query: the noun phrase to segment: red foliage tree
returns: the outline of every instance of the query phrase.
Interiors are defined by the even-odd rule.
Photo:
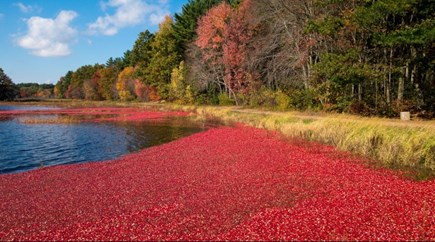
[[[246,69],[246,57],[249,50],[249,43],[254,33],[255,26],[251,25],[252,21],[249,21],[252,17],[250,13],[251,0],[244,0],[236,11],[232,11],[229,23],[225,29],[224,35],[225,37],[225,41],[223,45],[223,61],[225,68],[225,81],[230,88],[235,91],[246,91],[249,85],[247,75],[248,73]]]
[[[134,82],[134,92],[138,100],[144,101],[148,101],[146,95],[146,87],[144,83],[143,83],[137,79],[135,79]]]
[[[217,74],[215,78],[220,78],[228,92],[236,98],[235,93],[246,91],[249,84],[248,81],[247,60],[246,56],[249,49],[249,43],[254,33],[255,27],[252,23],[256,21],[249,21],[253,18],[250,13],[251,0],[245,0],[237,9],[233,10],[230,5],[224,2],[211,9],[199,20],[197,31],[198,37],[195,43],[197,47],[201,48],[203,58],[212,68]]]
[[[225,2],[224,2],[212,8],[198,21],[197,34],[197,39],[194,44],[199,48],[202,61],[202,66],[207,66],[207,76],[202,78],[208,79],[209,82],[218,84],[219,88],[225,87],[228,92],[232,92],[229,86],[224,81],[225,71],[224,73],[223,52],[223,46],[225,39],[226,28],[232,11],[231,6]]]
[[[232,12],[231,6],[225,2],[224,2],[212,8],[198,21],[197,34],[198,36],[196,42],[195,42],[198,47],[204,50],[210,50],[221,51],[223,43],[225,39],[224,33],[226,33],[227,23],[229,19]],[[213,56],[206,56],[210,58]]]

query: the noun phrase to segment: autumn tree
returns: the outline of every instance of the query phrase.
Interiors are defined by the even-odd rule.
[[[129,101],[134,99],[134,78],[133,80],[134,68],[132,67],[128,67],[119,73],[116,83],[116,88],[118,95],[119,99],[122,101]]]
[[[247,91],[249,84],[250,78],[248,78],[249,72],[247,69],[248,65],[247,60],[247,54],[251,46],[251,40],[254,34],[255,28],[249,20],[252,19],[251,12],[251,0],[245,0],[238,8],[232,11],[230,18],[224,33],[225,40],[223,46],[223,61],[225,68],[225,82],[230,90],[237,92]]]
[[[200,50],[195,58],[201,58],[202,68],[205,68],[204,74],[205,74],[203,78],[207,81],[207,84],[216,86],[220,91],[235,95],[230,86],[228,86],[224,79],[225,75],[225,68],[223,58],[223,47],[225,39],[225,34],[227,30],[227,23],[230,17],[232,10],[230,5],[224,2],[212,8],[203,16],[198,20],[197,34],[198,36],[195,42],[196,47]]]
[[[137,99],[141,101],[149,101],[147,93],[147,89],[144,83],[137,79],[135,79],[134,82],[134,93]]]
[[[83,86],[83,90],[85,97],[85,99],[90,100],[100,100],[102,99],[99,91],[99,86],[101,77],[100,73],[100,69],[97,69],[93,75],[91,79],[88,79],[84,81]]]
[[[15,85],[15,89],[18,91],[19,97],[24,98],[51,98],[53,95],[53,91],[55,86],[53,84],[49,84],[29,83],[20,83]]]
[[[169,96],[171,100],[178,100],[184,102],[187,100],[182,100],[185,98],[186,94],[186,89],[188,84],[186,83],[187,71],[184,61],[182,61],[178,67],[174,68],[171,74],[171,82]]]
[[[184,5],[183,5],[181,13],[176,13],[174,16],[175,21],[173,26],[174,32],[174,37],[176,38],[178,47],[181,51],[185,50],[188,44],[193,40],[196,35],[196,31],[198,19],[202,16],[212,7],[223,1],[221,0],[190,0]],[[183,52],[179,54],[184,54]]]
[[[100,65],[85,65],[80,67],[75,71],[74,71],[72,75],[70,84],[67,91],[67,98],[80,99],[86,98],[83,89],[83,83],[86,81],[91,80],[95,72],[100,66]]]
[[[98,89],[100,94],[103,99],[108,100],[114,100],[117,98],[117,94],[116,90],[115,85],[117,78],[118,73],[115,67],[105,67],[99,70],[100,78],[98,84],[99,82],[99,87]]]
[[[408,110],[428,117],[435,116],[435,74],[434,47],[435,4],[427,0],[388,0],[376,1],[356,0],[352,1],[310,0],[190,0],[183,7],[181,13],[175,14],[175,22],[167,16],[155,34],[145,31],[140,33],[131,51],[127,50],[122,57],[109,59],[92,78],[87,73],[85,66],[66,74],[56,85],[56,96],[93,99],[129,99],[133,96],[145,101],[157,101],[163,99],[192,103],[225,104],[240,103],[254,105],[278,106],[283,110],[289,107],[300,109],[314,108],[337,112],[348,112],[392,116],[403,110]],[[98,96],[93,95],[96,88]]]

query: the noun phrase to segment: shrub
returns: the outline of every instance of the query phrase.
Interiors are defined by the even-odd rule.
[[[193,104],[195,100],[195,96],[193,91],[190,85],[187,85],[187,86],[184,93],[185,93],[185,94],[183,99],[184,103],[189,104]]]
[[[261,106],[272,107],[276,105],[275,97],[275,93],[271,90],[267,88],[263,87],[258,91],[250,93],[249,101],[249,105],[252,106]]]
[[[275,97],[275,102],[276,100],[278,110],[284,111],[285,110],[289,108],[290,102],[291,100],[289,96],[280,90],[276,92]]]
[[[220,93],[218,96],[219,101],[219,105],[223,106],[234,105],[234,101],[231,99],[229,97],[226,93]]]
[[[295,90],[289,94],[290,98],[290,106],[300,110],[312,109],[316,107],[315,92],[314,90],[310,89],[304,89],[302,90]]]

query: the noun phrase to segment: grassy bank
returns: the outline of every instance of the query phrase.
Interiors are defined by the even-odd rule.
[[[315,114],[310,114],[295,112],[274,112],[244,109],[216,107],[203,107],[181,106],[171,105],[170,109],[181,109],[187,111],[192,111],[198,114],[197,118],[201,119],[214,118],[228,123],[239,122],[247,124],[251,126],[280,132],[286,136],[294,138],[302,138],[306,140],[319,142],[334,146],[341,150],[351,152],[377,161],[390,167],[408,167],[428,169],[432,174],[435,170],[435,121],[417,121],[405,122],[398,120],[375,118],[365,118],[347,115]]]
[[[214,119],[227,123],[241,122],[251,126],[280,132],[286,136],[293,138],[299,138],[335,146],[340,150],[347,151],[378,161],[382,164],[392,167],[411,167],[428,169],[431,173],[435,173],[435,121],[417,121],[403,122],[399,120],[376,118],[366,118],[350,115],[289,112],[274,112],[233,107],[187,106],[182,105],[135,102],[115,102],[69,101],[59,100],[48,102],[38,102],[37,105],[55,105],[65,107],[88,107],[121,106],[144,107],[161,110],[175,110],[190,111],[197,114],[193,118],[201,120]]]

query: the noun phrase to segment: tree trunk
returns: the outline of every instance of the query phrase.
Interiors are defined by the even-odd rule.
[[[308,72],[307,67],[305,64],[302,69],[303,71],[303,77],[304,85],[305,89],[308,89],[309,88],[308,81]]]
[[[389,67],[388,80],[387,84],[385,88],[386,88],[386,95],[387,103],[390,104],[391,102],[390,90],[391,86],[392,76],[393,62],[392,64],[393,54],[393,49],[391,46],[390,50],[389,61]]]
[[[406,73],[405,73],[407,68],[403,68],[402,73],[403,74],[399,77],[398,90],[397,101],[399,105],[402,104],[404,92],[404,88],[405,80]]]
[[[351,86],[351,94],[352,100],[354,98],[355,92],[355,86],[353,83]]]
[[[376,78],[375,83],[375,112],[377,112],[378,108],[378,81]]]
[[[397,89],[397,101],[400,105],[402,103],[403,99],[403,94],[405,90],[405,79],[408,68],[406,67],[404,68],[402,68],[402,73],[399,78],[399,85]]]

